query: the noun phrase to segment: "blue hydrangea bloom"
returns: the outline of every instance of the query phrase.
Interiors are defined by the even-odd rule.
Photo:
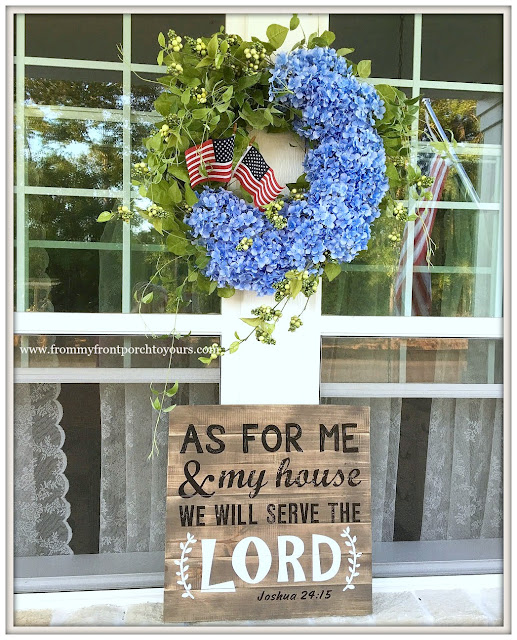
[[[274,293],[273,284],[283,279],[287,271],[294,269],[321,272],[321,263],[329,257],[341,263],[351,262],[360,250],[366,249],[370,234],[370,223],[381,214],[378,207],[388,187],[385,171],[385,155],[382,141],[374,127],[375,119],[381,117],[385,111],[383,102],[373,87],[355,77],[343,57],[338,56],[335,49],[326,48],[298,49],[290,53],[279,53],[271,73],[269,96],[279,109],[291,107],[300,110],[301,116],[294,121],[293,128],[302,137],[313,142],[303,162],[310,188],[304,201],[288,201],[280,213],[287,218],[287,226],[281,230],[275,229],[262,212],[223,188],[213,189],[205,187],[191,214],[185,217],[185,222],[191,227],[194,241],[203,245],[211,259],[204,271],[205,275],[222,286],[230,285],[238,289],[253,290],[262,295]],[[253,245],[246,251],[238,251],[237,246],[243,237],[253,238]]]

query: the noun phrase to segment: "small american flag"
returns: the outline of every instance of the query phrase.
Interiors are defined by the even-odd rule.
[[[414,225],[414,241],[413,266],[422,268],[413,272],[412,303],[412,316],[430,316],[432,299],[431,292],[431,275],[427,265],[427,238],[431,235],[436,217],[436,207],[431,204],[419,209],[417,218]],[[435,179],[431,189],[432,198],[431,202],[440,200],[445,182],[450,168],[449,161],[437,154],[431,160],[429,175]],[[405,225],[402,248],[395,285],[394,296],[395,315],[402,315],[402,298],[406,276],[406,267],[408,236],[408,224]]]
[[[185,155],[191,188],[207,180],[225,183],[229,182],[232,172],[232,164],[233,160],[235,136],[221,139],[210,139],[199,145],[190,148],[185,151]],[[200,168],[203,166],[208,175],[202,175]]]
[[[253,201],[256,207],[263,208],[275,199],[281,191],[284,188],[278,184],[273,171],[269,166],[259,151],[251,145],[245,152],[235,169],[234,174],[243,188],[253,196]]]

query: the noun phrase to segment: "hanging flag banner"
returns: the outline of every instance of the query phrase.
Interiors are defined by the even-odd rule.
[[[348,406],[284,405],[227,405],[223,406],[180,406],[171,411],[167,487],[167,517],[165,567],[164,622],[197,622],[361,615],[371,614],[371,535],[369,407]]]

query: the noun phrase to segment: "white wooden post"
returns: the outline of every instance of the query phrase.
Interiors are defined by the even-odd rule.
[[[288,332],[289,318],[299,313],[307,300],[301,293],[295,301],[289,302],[274,332],[277,345],[265,345],[258,342],[253,335],[235,354],[225,355],[221,360],[221,404],[319,404],[321,291],[311,298],[302,318],[303,326],[294,333]],[[292,147],[289,142],[296,144],[296,137],[262,133],[256,136],[261,152],[273,168],[279,182],[293,181],[303,172],[301,164],[304,153],[299,145]],[[250,317],[251,309],[262,304],[274,305],[273,296],[260,297],[250,292],[238,292],[231,298],[222,300],[223,327],[222,332],[222,345],[227,347],[235,340],[234,331],[242,338],[252,329],[240,321],[240,317]],[[227,33],[237,33],[246,39],[254,35],[266,39],[265,31],[268,25],[274,23],[288,26],[292,14],[267,14],[243,15],[229,14],[226,21]],[[302,15],[301,19],[306,35],[316,31],[321,32],[328,28],[328,15]],[[303,37],[299,30],[289,33],[283,48],[288,50]]]

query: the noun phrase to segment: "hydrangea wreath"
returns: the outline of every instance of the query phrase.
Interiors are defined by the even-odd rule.
[[[304,37],[288,52],[275,53],[283,44],[289,31],[299,29],[300,20],[294,14],[289,28],[270,24],[264,41],[254,37],[249,42],[223,29],[209,37],[180,36],[173,30],[159,34],[158,64],[166,66],[168,72],[156,81],[162,90],[153,105],[162,118],[145,142],[146,159],[134,164],[133,184],[153,203],[145,210],[123,206],[99,215],[99,222],[121,219],[128,223],[136,214],[148,220],[164,240],[165,257],[148,283],[134,294],[139,306],[152,303],[156,284],[166,282],[166,266],[177,259],[187,264],[185,277],[168,301],[168,309],[177,311],[189,288],[229,298],[237,289],[256,291],[258,295],[275,294],[275,306],[257,306],[251,317],[243,319],[252,329],[244,338],[237,336],[227,351],[233,354],[252,334],[261,342],[274,344],[273,332],[287,302],[301,294],[309,300],[323,276],[332,281],[340,272],[342,266],[368,247],[372,222],[380,216],[381,229],[398,252],[404,223],[417,215],[408,215],[407,199],[417,202],[426,197],[431,181],[409,162],[409,139],[418,109],[418,98],[409,99],[394,86],[369,84],[370,60],[353,63],[348,57],[354,49],[333,49],[334,34],[329,31]],[[205,141],[235,135],[234,165],[259,130],[274,133],[291,131],[299,136],[305,146],[304,173],[263,211],[252,205],[250,195],[238,187],[207,182],[191,189],[184,151]],[[207,364],[227,350],[217,344],[209,358],[199,358]],[[289,331],[294,331],[302,325],[299,315],[290,318]],[[207,177],[204,165],[199,170]]]

